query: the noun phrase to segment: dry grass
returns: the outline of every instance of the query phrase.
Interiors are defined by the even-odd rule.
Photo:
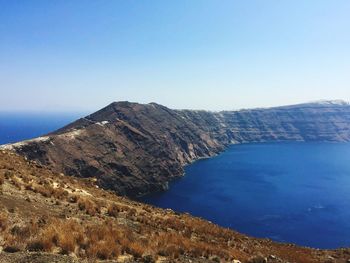
[[[38,193],[45,197],[51,197],[54,191],[53,188],[47,185],[46,186],[42,185],[38,184],[40,185],[36,185],[33,190],[36,193]]]
[[[74,253],[80,257],[96,258],[101,259],[116,259],[120,255],[124,253],[132,255],[136,258],[141,258],[147,255],[160,256],[164,256],[175,259],[185,254],[192,257],[208,257],[212,255],[218,255],[229,258],[231,254],[222,247],[210,245],[204,242],[193,241],[175,232],[170,233],[166,232],[157,233],[146,229],[141,230],[142,234],[138,233],[125,226],[119,226],[114,220],[106,219],[100,223],[93,223],[91,222],[86,224],[75,219],[63,220],[64,219],[51,218],[42,225],[39,224],[40,220],[33,220],[36,222],[21,226],[13,226],[6,234],[6,241],[10,249],[17,250],[44,251],[49,252],[58,251],[63,254],[67,254]],[[7,216],[3,215],[0,220],[3,232],[6,228]]]
[[[282,257],[291,262],[314,262],[312,250],[276,244],[266,240],[260,240],[246,237],[235,232],[185,214],[178,214],[168,210],[163,210],[129,200],[96,188],[93,181],[76,179],[57,174],[45,169],[39,168],[35,164],[27,163],[21,158],[17,156],[11,156],[0,151],[0,183],[5,193],[11,189],[10,199],[17,198],[22,202],[24,198],[23,193],[35,202],[35,206],[43,209],[31,212],[31,217],[22,217],[17,211],[10,214],[4,209],[0,209],[0,234],[4,240],[2,246],[9,251],[25,250],[67,254],[73,253],[80,258],[115,259],[124,254],[132,255],[136,259],[150,262],[160,256],[176,261],[182,257],[195,258],[217,258],[222,261],[236,259],[243,261],[254,260],[253,255],[275,255]],[[31,203],[25,202],[25,208],[29,211],[34,208]]]
[[[119,207],[115,204],[109,204],[107,211],[108,215],[112,217],[116,217],[118,216],[120,211]]]
[[[22,190],[22,185],[21,181],[18,177],[14,176],[11,178],[11,183],[20,190]]]
[[[58,188],[54,189],[52,196],[55,198],[60,200],[67,199],[68,195],[69,195],[68,191],[62,188]]]
[[[40,250],[48,252],[51,252],[55,249],[59,249],[60,253],[65,254],[74,253],[82,257],[90,257],[104,259],[108,259],[115,258],[119,255],[121,250],[120,246],[117,246],[116,237],[117,237],[115,229],[109,229],[105,226],[101,225],[91,225],[83,226],[75,220],[60,220],[54,219],[38,232],[36,238],[27,245],[28,249]]]
[[[79,197],[77,202],[78,204],[79,209],[86,212],[88,215],[93,216],[94,216],[100,213],[100,210],[97,204],[93,201],[89,199],[83,197]]]

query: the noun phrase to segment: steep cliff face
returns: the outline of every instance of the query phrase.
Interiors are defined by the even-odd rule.
[[[154,103],[144,105],[135,103],[123,102],[116,102],[87,117],[78,120],[46,136],[27,141],[5,146],[4,147],[50,167],[55,171],[78,177],[96,177],[100,186],[130,196],[136,196],[166,188],[169,180],[182,175],[184,165],[196,159],[215,155],[232,143],[260,142],[293,140],[304,141],[350,141],[350,107],[347,103],[331,102],[305,104],[265,109],[217,112],[182,110],[172,110]]]
[[[167,182],[172,178],[183,174],[183,165],[200,157],[208,157],[223,150],[228,142],[223,139],[217,140],[207,127],[202,127],[184,118],[183,113],[155,104],[142,105],[134,103],[121,102],[114,103],[91,115],[81,119],[47,136],[8,146],[31,159],[35,159],[59,172],[78,177],[96,177],[103,188],[111,189],[123,194],[134,196],[162,189],[167,187]]]
[[[287,141],[285,140],[300,141],[331,141],[338,142],[350,140],[350,105],[344,102],[334,102],[330,101],[328,102],[303,104],[265,109],[261,109],[245,110],[233,112],[224,112],[223,117],[235,141],[241,142]]]

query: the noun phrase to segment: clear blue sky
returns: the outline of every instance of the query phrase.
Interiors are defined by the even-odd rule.
[[[1,97],[0,110],[37,110],[58,111],[95,110],[113,101],[126,100],[144,103],[155,102],[174,108],[189,108],[214,110],[281,105],[323,99],[341,99],[350,100],[350,0],[274,0],[164,0],[150,1],[117,0],[111,1],[65,0],[0,0],[0,87]]]

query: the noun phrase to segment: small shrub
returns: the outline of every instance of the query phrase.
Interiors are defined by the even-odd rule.
[[[69,194],[67,191],[61,188],[55,188],[57,189],[53,189],[53,191],[52,196],[58,199],[62,199],[60,200],[67,198],[67,197]]]
[[[37,192],[41,194],[42,196],[47,197],[51,197],[54,191],[54,190],[51,186],[45,185],[47,186],[39,186],[36,188]]]
[[[97,241],[99,242],[89,244],[89,246],[87,250],[87,255],[90,257],[94,258],[98,258],[102,260],[104,260],[116,258],[121,254],[121,250],[120,246],[118,246],[114,240],[109,237],[108,236],[105,240]]]
[[[132,208],[130,208],[127,212],[127,216],[130,217],[132,217],[136,215],[136,209]]]
[[[91,216],[93,216],[100,212],[99,207],[92,201],[85,198],[79,198],[78,202],[78,206],[80,210],[84,211]]]
[[[137,258],[141,258],[143,254],[144,254],[146,250],[145,246],[144,246],[138,242],[130,242],[126,248],[125,246],[125,251],[126,251],[130,254]]]
[[[62,249],[61,253],[64,254],[69,254],[70,252],[74,252],[76,245],[76,241],[74,237],[75,236],[67,235],[62,235],[59,239],[58,246]]]
[[[119,209],[117,205],[116,204],[112,204],[108,206],[107,211],[108,215],[113,217],[117,217],[119,213],[120,210]]]

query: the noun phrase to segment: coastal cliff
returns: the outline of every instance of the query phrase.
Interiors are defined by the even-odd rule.
[[[41,164],[49,167],[54,171],[77,177],[96,178],[99,186],[105,189],[113,190],[119,194],[134,197],[167,188],[168,181],[183,175],[185,165],[197,159],[212,156],[222,151],[231,144],[255,142],[292,141],[328,141],[337,142],[350,141],[350,107],[348,103],[336,101],[321,102],[271,108],[215,112],[188,110],[173,110],[155,103],[143,104],[124,102],[116,102],[90,115],[80,119],[54,132],[42,137],[9,145],[2,146],[3,149],[13,150],[31,160],[36,160]]]

